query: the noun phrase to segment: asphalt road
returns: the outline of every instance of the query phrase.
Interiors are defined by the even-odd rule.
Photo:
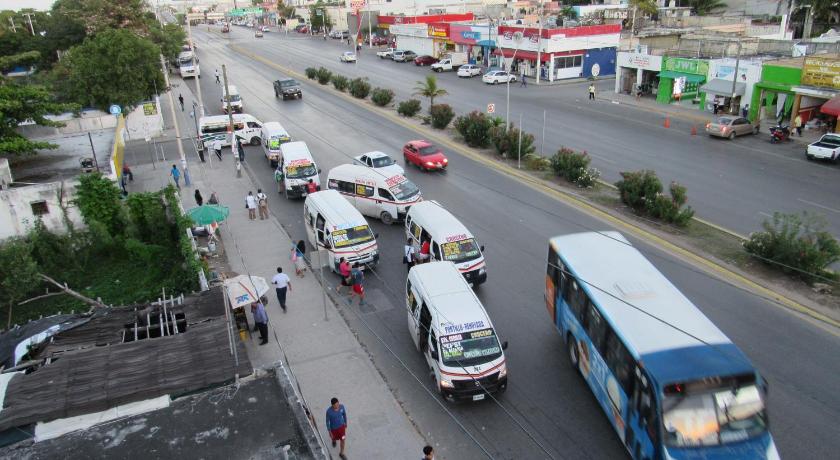
[[[404,298],[405,267],[400,262],[404,233],[400,225],[389,227],[370,219],[379,241],[383,260],[367,277],[368,308],[348,307],[349,322],[419,430],[434,443],[443,459],[485,458],[484,449],[494,458],[625,458],[624,450],[587,387],[569,366],[562,342],[544,308],[543,293],[547,239],[555,235],[590,230],[610,230],[610,226],[451,151],[449,172],[428,175],[409,168],[406,175],[422,189],[425,198],[438,200],[462,221],[486,247],[489,281],[477,290],[502,339],[511,341],[507,353],[510,387],[497,403],[439,405],[423,359],[416,351],[407,331]],[[764,300],[710,276],[644,242],[633,241],[659,269],[741,347],[768,380],[772,431],[783,458],[828,458],[840,448],[835,422],[840,418],[840,397],[836,391],[840,366],[840,341],[836,332],[816,326]],[[213,69],[227,63],[231,83],[240,89],[247,112],[264,121],[279,120],[296,140],[306,141],[323,171],[322,181],[330,168],[370,149],[397,153],[405,141],[417,137],[413,132],[355,104],[337,98],[315,83],[303,82],[303,100],[275,101],[271,84],[278,72],[227,49],[228,39],[194,29],[204,77],[200,81],[208,114],[220,113],[221,88],[212,80]],[[301,201],[288,201],[278,195],[269,205],[293,238],[304,238]],[[246,169],[265,190],[276,190],[271,170],[258,147],[248,147]],[[269,35],[254,47],[259,54],[288,66],[294,54],[280,37]],[[643,125],[621,128],[620,118],[606,116],[603,123],[636,133],[638,138],[665,138],[669,135]],[[318,64],[317,56],[296,61],[297,68]],[[250,37],[250,32],[234,26],[232,37]],[[593,130],[591,126],[574,130],[580,140]],[[238,202],[243,197],[220,197],[223,202]],[[309,41],[296,39],[295,44],[308,49]],[[412,86],[414,76],[400,84]],[[629,119],[648,117],[636,112]],[[459,98],[453,85],[451,98]],[[602,109],[624,110],[605,105]],[[186,82],[194,91],[195,81]],[[817,167],[816,171],[837,172]]]
[[[699,125],[700,136],[690,136],[691,124],[674,118],[670,129],[662,128],[664,114],[611,103],[614,80],[598,82],[597,100],[593,103],[587,100],[587,82],[545,87],[511,85],[510,120],[518,125],[521,114],[525,130],[535,135],[538,146],[541,142],[544,110],[546,115],[544,153],[550,155],[561,146],[587,151],[592,156],[592,165],[601,171],[604,179],[612,183],[620,179],[619,172],[644,169],[655,170],[665,186],[673,180],[687,186],[690,205],[695,208],[698,216],[743,234],[759,230],[762,222],[776,211],[789,212],[807,211],[824,215],[831,233],[840,237],[840,205],[835,197],[840,196],[840,165],[807,162],[801,143],[770,144],[766,125],[759,136],[747,136],[731,141],[706,137]],[[338,56],[349,48],[338,40],[323,40],[293,33],[286,36],[276,32],[266,33],[264,39],[255,39],[250,29],[233,27],[230,35],[231,40],[273,61],[301,72],[307,67],[324,67],[351,77],[368,77],[372,85],[395,90],[397,102],[412,97],[417,82],[431,72],[428,68],[376,58],[375,50],[362,50],[357,64],[340,63]],[[450,93],[438,101],[452,105],[456,112],[485,111],[488,103],[494,103],[497,115],[504,117],[506,112],[506,85],[494,87],[481,83],[480,78],[460,79],[452,72],[438,73],[439,84]]]

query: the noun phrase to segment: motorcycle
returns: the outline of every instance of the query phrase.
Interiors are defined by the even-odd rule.
[[[771,143],[776,143],[790,140],[791,132],[789,126],[785,125],[778,125],[778,126],[770,128],[771,137],[770,140]]]

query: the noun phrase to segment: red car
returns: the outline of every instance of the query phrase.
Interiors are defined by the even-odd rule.
[[[433,64],[439,61],[438,60],[438,59],[428,55],[423,55],[415,58],[414,61],[415,65],[420,66],[424,66]]]
[[[413,164],[419,168],[427,171],[436,170],[444,170],[448,165],[448,160],[441,150],[441,149],[427,141],[423,140],[415,140],[407,142],[403,148],[403,153],[406,165]]]
[[[390,42],[389,41],[386,37],[379,36],[375,36],[372,38],[372,42],[373,46],[377,46],[386,45]]]

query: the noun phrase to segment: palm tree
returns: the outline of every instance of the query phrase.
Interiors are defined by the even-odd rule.
[[[430,110],[434,103],[435,97],[447,95],[447,91],[438,87],[436,77],[433,75],[427,75],[425,82],[418,80],[414,95],[425,97],[430,99]]]

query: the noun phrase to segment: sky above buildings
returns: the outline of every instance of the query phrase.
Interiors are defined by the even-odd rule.
[[[15,11],[26,8],[31,8],[37,10],[49,10],[54,2],[56,0],[0,0],[0,11],[5,10],[15,10]]]

